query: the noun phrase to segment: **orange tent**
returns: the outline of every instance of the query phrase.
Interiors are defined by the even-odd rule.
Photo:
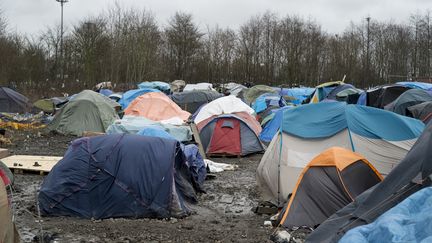
[[[188,112],[183,110],[168,97],[164,94],[160,92],[151,92],[140,96],[134,99],[130,104],[125,111],[125,115],[140,116],[144,117],[151,120],[156,121],[166,120],[174,117],[178,117],[183,120],[187,120],[191,114]]]
[[[317,156],[306,166],[298,179],[297,184],[290,198],[287,206],[284,210],[280,224],[287,228],[302,226],[315,227],[320,224],[338,210],[350,203],[360,194],[381,181],[382,177],[369,161],[360,155],[344,148],[336,147],[331,147]]]

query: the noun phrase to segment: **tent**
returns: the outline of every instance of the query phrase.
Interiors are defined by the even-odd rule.
[[[338,86],[337,86],[329,92],[325,98],[325,99],[336,100],[337,100],[337,94],[338,94],[346,90],[352,89],[356,89],[355,88],[353,85],[349,84],[342,84]]]
[[[278,94],[282,96],[292,98],[288,101],[296,105],[300,104],[312,94],[315,89],[314,88],[304,87],[297,87],[293,88],[274,88],[278,93]]]
[[[188,112],[192,113],[196,112],[198,108],[204,104],[208,103],[218,98],[222,97],[224,96],[216,91],[210,90],[193,90],[195,91],[178,92],[171,95],[171,99],[179,106],[184,110],[188,111]]]
[[[260,123],[264,118],[265,118],[272,113],[272,110],[278,109],[282,107],[287,106],[287,103],[283,97],[277,94],[270,93],[266,93],[261,95],[255,100],[255,101],[252,106],[252,107],[257,115],[257,118]]]
[[[394,101],[388,105],[384,107],[386,109],[401,115],[405,115],[405,116],[409,113],[408,108],[411,106],[419,104],[424,102],[431,101],[432,101],[432,95],[425,91],[420,89],[412,89],[406,91],[402,94]]]
[[[114,122],[118,117],[115,109],[119,107],[119,104],[100,94],[90,90],[84,90],[78,94],[64,106],[61,109],[48,126],[48,130],[53,130],[63,134],[69,134],[81,136],[84,131],[105,132],[109,125]]]
[[[391,112],[366,106],[348,105],[342,102],[309,104],[290,109],[284,110],[280,130],[273,138],[260,162],[257,171],[257,181],[262,191],[264,200],[270,201],[277,205],[285,201],[294,188],[296,180],[307,163],[323,151],[334,146],[346,148],[363,155],[383,175],[387,175],[409,151],[424,128],[424,124],[415,119],[398,115]]]
[[[149,82],[143,82],[139,84],[138,83],[138,88],[141,89],[156,89],[161,91],[165,93],[165,94],[169,94],[170,92],[170,84],[166,83],[167,82],[157,81],[153,81]]]
[[[251,115],[255,114],[254,110],[238,98],[234,96],[226,96],[217,99],[205,105],[197,111],[194,121],[197,124],[213,116],[217,115],[226,114],[230,114],[238,112],[245,112]]]
[[[111,91],[113,90],[108,89],[101,89],[97,92],[108,97],[115,92]]]
[[[9,88],[5,87],[0,87],[0,112],[19,113],[25,113],[30,111],[32,107],[32,103],[29,103],[29,99],[21,94]]]
[[[118,101],[122,98],[123,94],[122,92],[116,92],[118,93],[113,93],[108,96],[109,98],[117,102],[120,102]]]
[[[274,108],[279,108],[287,105],[287,104],[283,97],[277,94],[271,93],[265,93],[261,95],[253,102],[252,107],[257,114],[264,112],[266,110],[271,107]]]
[[[188,112],[183,110],[168,97],[164,94],[160,92],[152,92],[140,96],[133,100],[130,104],[125,110],[125,115],[140,116],[147,118],[154,121],[158,121],[167,120],[171,118],[177,117],[184,121],[188,119],[191,114]]]
[[[121,119],[117,120],[108,127],[106,131],[107,134],[116,134],[120,133],[135,134],[141,130],[147,127],[152,127],[157,126],[161,128],[172,136],[177,140],[183,142],[192,141],[192,131],[188,125],[174,125],[150,120],[146,118],[142,117],[130,116],[126,115]]]
[[[0,231],[0,242],[9,243],[17,243],[21,242],[20,239],[18,232],[14,223],[12,220],[12,214],[6,189],[2,179],[0,177],[0,226],[1,224]]]
[[[361,94],[365,92],[364,91],[360,89],[354,88],[349,88],[347,89],[346,89],[337,93],[336,96],[336,100],[340,101],[344,101],[348,103],[349,104],[357,104]]]
[[[339,242],[344,243],[350,243],[354,242],[359,243],[364,243],[399,242],[432,242],[432,216],[430,212],[432,211],[432,187],[427,187],[415,193],[379,217],[372,223],[362,226],[357,227],[347,232]]]
[[[331,82],[327,82],[316,86],[315,91],[311,94],[310,99],[306,99],[305,102],[312,103],[317,103],[327,98],[330,92],[337,87],[344,85],[345,85],[345,83],[341,81],[333,81]],[[342,89],[338,91],[342,91],[344,89]]]
[[[263,129],[259,136],[260,140],[267,143],[271,142],[271,141],[277,132],[279,131],[283,116],[284,109],[285,110],[295,108],[291,106],[285,106],[275,111],[272,119],[263,125]]]
[[[410,89],[409,87],[398,85],[384,85],[367,91],[366,98],[366,105],[369,106],[383,109],[384,107],[392,102],[398,98],[401,94]]]
[[[202,144],[205,150],[207,155],[235,155],[242,156],[263,151],[264,147],[261,143],[258,137],[261,131],[261,127],[254,117],[245,112],[237,112],[237,113],[218,115],[213,116],[197,124],[200,134]]]
[[[429,161],[432,156],[432,125],[430,122],[415,144],[404,158],[400,162],[385,178],[382,182],[361,194],[351,203],[337,212],[324,222],[307,238],[307,242],[336,242],[348,231],[358,226],[374,222],[381,215],[414,193],[425,187],[432,186],[430,177],[432,170],[432,163]],[[407,232],[409,228],[403,228],[402,231]],[[393,219],[394,222],[398,219]]]
[[[430,102],[424,102],[420,104],[408,107],[409,114],[410,116],[423,121],[426,124],[431,120],[432,116],[432,101],[428,101]]]
[[[303,170],[299,178],[287,205],[281,216],[280,225],[290,229],[294,227],[303,226],[314,227],[320,224],[338,210],[342,208],[354,200],[355,197],[381,181],[382,177],[370,163],[362,156],[344,148],[337,147],[333,147],[326,150],[313,159]]]
[[[38,100],[33,104],[35,108],[36,108],[48,113],[54,113],[56,108],[54,104],[51,99],[42,99]]]
[[[132,101],[136,98],[147,93],[152,92],[160,92],[159,90],[155,89],[133,89],[135,90],[130,90],[124,93],[118,103],[122,106],[123,110],[127,108]]]
[[[425,90],[432,90],[432,84],[430,83],[419,82],[413,81],[407,81],[403,82],[397,82],[396,84],[404,86],[411,88],[413,88]]]
[[[54,98],[45,99],[41,99],[37,101],[33,104],[35,108],[37,108],[45,112],[49,113],[53,113],[58,109],[60,108],[69,101],[67,98],[68,97],[52,97]]]
[[[173,92],[182,92],[186,84],[186,82],[182,80],[174,80],[174,81],[170,83],[170,90]]]
[[[242,91],[247,89],[247,87],[241,84],[233,83],[235,82],[229,82],[231,83],[221,84],[221,88],[223,93],[229,93],[229,95],[233,95],[237,97]]]
[[[243,96],[245,101],[247,104],[251,104],[254,103],[257,98],[261,95],[265,93],[275,93],[278,91],[275,91],[272,87],[265,85],[256,85],[246,90],[244,90]]]
[[[44,180],[38,197],[41,214],[47,216],[70,216],[99,219],[120,217],[143,218],[141,217],[158,218],[183,217],[190,213],[187,203],[196,203],[197,199],[193,180],[186,163],[184,155],[180,150],[180,143],[174,140],[127,134],[117,134],[92,137],[86,137],[75,140],[68,149],[62,160],[58,162]]]
[[[203,82],[204,83],[190,84],[186,84],[186,85],[183,90],[184,91],[202,90],[214,90],[212,84]]]

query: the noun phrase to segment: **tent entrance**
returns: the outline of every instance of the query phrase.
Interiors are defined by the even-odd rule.
[[[236,119],[230,118],[222,118],[224,119],[219,119],[216,123],[214,130],[207,153],[210,154],[221,154],[236,155],[240,155],[242,150],[241,149],[240,126],[240,121]]]

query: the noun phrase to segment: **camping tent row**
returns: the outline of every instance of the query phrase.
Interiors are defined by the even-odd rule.
[[[388,111],[364,106],[350,105],[340,102],[326,103],[310,104],[284,110],[282,115],[280,132],[275,134],[257,169],[257,181],[262,190],[264,199],[278,205],[285,202],[289,194],[293,191],[296,181],[304,167],[316,156],[330,147],[337,146],[354,151],[362,155],[383,175],[387,175],[409,151],[424,128],[424,124],[418,120],[398,115]]]

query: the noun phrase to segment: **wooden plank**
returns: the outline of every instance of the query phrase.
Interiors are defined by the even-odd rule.
[[[39,156],[19,155],[15,155],[4,158],[0,160],[13,171],[33,171],[46,172],[50,172],[56,163],[62,159],[62,157],[50,156]]]
[[[0,159],[2,159],[9,156],[9,152],[8,149],[2,148],[0,148]]]
[[[200,153],[203,159],[206,159],[206,156],[204,148],[203,148],[199,133],[198,129],[195,123],[193,122],[191,122],[190,125],[196,144],[197,143],[199,150]]]

